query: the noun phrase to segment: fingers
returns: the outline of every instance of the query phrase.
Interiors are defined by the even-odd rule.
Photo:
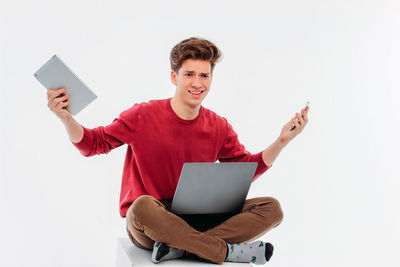
[[[300,124],[300,125],[304,125],[305,123],[305,121],[303,117],[298,113],[295,114],[297,115],[295,115]]]
[[[302,113],[302,115],[305,121],[306,124],[308,121],[308,116],[309,106],[307,106],[305,110],[303,108]]]
[[[49,108],[54,111],[58,109],[60,109],[64,107],[69,104],[69,96],[68,94],[54,99],[50,102],[49,103]]]
[[[69,100],[65,101],[66,102],[62,101],[60,101],[57,105],[56,103],[55,109],[58,110],[63,108],[69,105]]]
[[[58,89],[51,89],[47,90],[47,93],[49,105],[53,100],[53,99],[66,92],[66,89],[64,88],[60,88]]]
[[[290,132],[294,131],[296,135],[300,133],[308,122],[308,118],[307,114],[309,110],[309,106],[305,107],[307,108],[301,110],[301,115],[300,113],[296,113],[295,116],[284,126],[285,130],[287,126],[291,128],[287,128]]]
[[[296,119],[296,116],[291,119],[291,120],[293,124],[294,125],[292,129],[295,130],[299,128],[300,126],[298,119]]]
[[[64,87],[60,87],[62,88],[56,88],[58,89],[52,88],[47,90],[47,93],[48,99],[55,94],[59,94],[57,93],[62,92],[66,90]]]
[[[293,128],[292,126],[291,131],[294,130],[301,131],[302,127],[304,127],[304,126],[306,123],[303,117],[298,113],[296,113],[294,117],[291,120],[293,124]]]

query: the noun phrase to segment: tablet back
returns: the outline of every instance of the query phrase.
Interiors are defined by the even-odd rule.
[[[70,103],[68,107],[72,115],[76,115],[77,114],[94,100],[98,97],[97,96],[62,62],[60,58],[55,55],[45,63],[34,75],[41,84],[47,89],[56,89],[62,87],[66,87],[66,94],[69,94]]]
[[[182,169],[171,207],[171,211],[176,214],[210,214],[231,213],[240,212],[246,198],[258,164],[257,162],[225,162],[221,163],[185,163]]]

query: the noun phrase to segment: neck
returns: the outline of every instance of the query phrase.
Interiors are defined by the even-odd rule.
[[[179,117],[182,119],[187,120],[192,120],[196,118],[198,116],[200,108],[200,105],[196,106],[191,106],[187,105],[176,96],[174,96],[171,100],[171,106],[173,110],[177,115]]]

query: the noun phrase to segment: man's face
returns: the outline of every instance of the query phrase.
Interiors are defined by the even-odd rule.
[[[210,88],[212,80],[211,65],[209,61],[196,59],[188,59],[183,62],[181,67],[176,74],[176,72],[172,70],[171,73],[171,80],[174,85],[176,85],[176,96],[186,105],[193,107],[195,107],[201,104],[208,92]]]

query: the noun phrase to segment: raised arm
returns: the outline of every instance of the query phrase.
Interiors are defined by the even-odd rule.
[[[106,126],[100,126],[93,129],[89,129],[79,124],[71,115],[68,109],[69,100],[68,99],[68,95],[64,95],[66,89],[63,88],[59,89],[52,89],[48,90],[48,106],[63,123],[68,133],[70,140],[77,149],[86,157],[101,154],[107,153],[111,150],[125,143],[129,144],[133,138],[136,131],[140,115],[139,110],[139,105],[137,104],[121,113],[118,118],[114,119],[112,123]]]
[[[263,160],[266,165],[271,166],[280,153],[286,145],[298,135],[304,128],[308,122],[308,117],[309,105],[306,108],[301,110],[301,114],[297,113],[295,115],[290,121],[283,126],[281,133],[277,140],[276,140],[267,148],[263,151],[262,156]],[[293,126],[297,126],[294,129]]]

